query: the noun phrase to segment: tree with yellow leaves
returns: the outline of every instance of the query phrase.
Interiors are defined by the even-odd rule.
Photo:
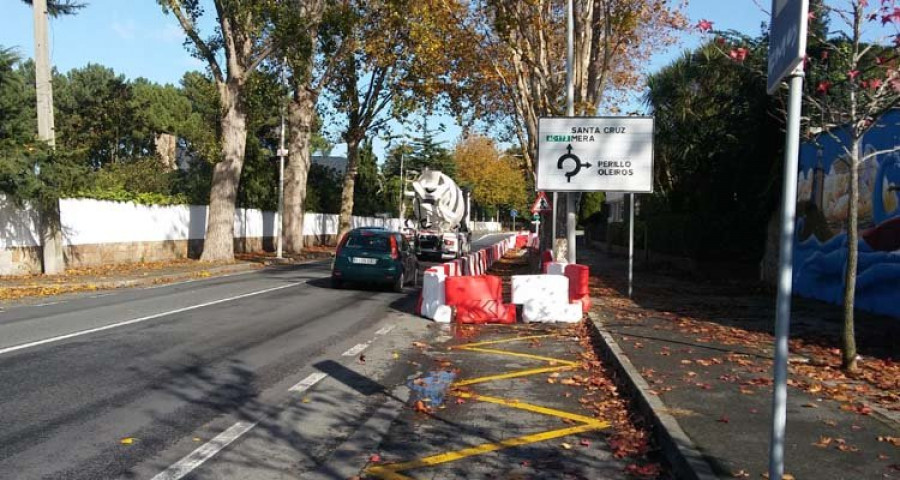
[[[455,147],[454,158],[457,168],[457,180],[463,186],[471,188],[473,201],[481,207],[496,207],[500,206],[508,208],[521,207],[527,202],[526,181],[523,171],[516,163],[517,157],[500,154],[494,141],[484,136],[473,135],[462,139]]]

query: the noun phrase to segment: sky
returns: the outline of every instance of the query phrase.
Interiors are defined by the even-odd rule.
[[[51,19],[50,32],[51,58],[55,68],[62,72],[91,63],[96,63],[109,67],[130,79],[144,77],[156,82],[177,84],[186,71],[203,70],[204,64],[188,54],[183,45],[184,37],[175,19],[165,14],[155,0],[82,0],[89,4],[75,16]],[[753,0],[690,0],[686,12],[692,25],[702,18],[713,21],[716,29],[732,29],[753,35],[759,34],[761,22],[767,21],[767,16]],[[33,57],[32,9],[21,0],[4,0],[0,12],[0,48],[15,48],[22,57]],[[696,46],[700,41],[700,36],[694,31],[683,34],[681,43],[654,55],[645,73],[651,73],[666,65],[684,50]],[[428,121],[430,125],[445,124],[449,127],[437,137],[450,149],[461,133],[449,117],[437,117]],[[377,139],[374,145],[375,153],[382,159],[385,143]],[[395,123],[393,134],[417,133]],[[343,145],[337,145],[332,154],[339,155],[346,151]],[[638,103],[624,109],[624,112],[642,108]],[[758,0],[763,4],[768,4],[769,0]]]

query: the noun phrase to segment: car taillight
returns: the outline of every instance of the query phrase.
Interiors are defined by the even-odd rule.
[[[393,234],[392,236],[391,234],[390,239],[391,255],[393,259],[399,259],[400,257],[396,238]]]
[[[338,243],[337,248],[336,246],[335,257],[337,257],[340,253],[341,249],[345,246],[349,237],[349,233],[346,233],[341,239]]]

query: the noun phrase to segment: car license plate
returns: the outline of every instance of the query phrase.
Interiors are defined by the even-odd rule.
[[[362,264],[373,265],[377,263],[377,259],[372,258],[368,258],[352,257],[352,263],[357,264]]]

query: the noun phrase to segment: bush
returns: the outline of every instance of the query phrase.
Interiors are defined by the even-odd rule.
[[[175,192],[175,187],[178,177],[178,173],[174,171],[166,171],[160,161],[154,157],[144,157],[137,160],[113,163],[91,173],[89,177],[87,186],[76,191],[74,196],[84,198],[122,202],[130,202],[148,205],[160,205],[189,204],[190,200],[187,195]]]

